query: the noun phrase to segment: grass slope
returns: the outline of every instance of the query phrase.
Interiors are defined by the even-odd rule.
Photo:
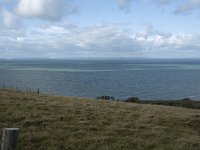
[[[2,135],[2,129],[5,127],[16,127],[20,128],[20,149],[25,150],[51,150],[80,149],[108,150],[117,149],[156,150],[200,150],[200,110],[157,105],[139,104],[112,101],[92,100],[69,97],[62,97],[40,94],[29,93],[4,90],[0,90],[0,135]]]

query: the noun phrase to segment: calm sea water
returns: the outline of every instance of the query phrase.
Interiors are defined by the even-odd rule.
[[[38,87],[43,93],[51,93],[61,95],[76,96],[93,98],[104,95],[114,96],[116,98],[125,99],[134,96],[140,97],[142,99],[180,99],[188,97],[196,100],[200,99],[200,61],[196,60],[153,60],[147,59],[149,60],[0,60],[0,86],[4,84],[9,87],[25,90],[30,88],[37,90]]]

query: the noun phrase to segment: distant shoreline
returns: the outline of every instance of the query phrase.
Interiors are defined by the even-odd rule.
[[[40,61],[44,60],[44,61],[48,60],[55,61],[71,60],[78,61],[80,60],[85,61],[110,61],[121,61],[144,61],[142,60],[149,61],[158,61],[171,62],[184,61],[188,62],[189,61],[195,61],[200,62],[200,58],[156,58],[140,57],[79,57],[63,58],[33,58],[29,57],[31,58],[0,58],[0,61],[35,61],[39,60]]]

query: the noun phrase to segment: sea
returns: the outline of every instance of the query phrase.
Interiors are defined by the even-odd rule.
[[[188,98],[195,100],[200,100],[200,60],[196,59],[123,59],[117,58],[119,59],[28,59],[30,60],[20,59],[0,60],[0,86],[25,91],[36,91],[39,89],[43,93],[67,96],[74,96],[88,98],[95,98],[99,96],[112,96],[118,99],[124,100],[130,97],[138,97],[143,100],[174,100]]]

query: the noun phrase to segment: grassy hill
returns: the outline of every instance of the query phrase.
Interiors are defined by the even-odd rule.
[[[61,150],[72,149],[117,150],[125,149],[148,150],[200,150],[200,110],[176,107],[145,104],[127,103],[123,102],[99,100],[93,100],[70,97],[61,97],[49,95],[29,93],[6,90],[0,90],[0,137],[2,134],[2,129],[5,127],[16,127],[20,128],[20,149],[25,150]]]

